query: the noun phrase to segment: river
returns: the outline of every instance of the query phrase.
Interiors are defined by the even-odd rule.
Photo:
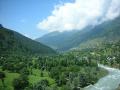
[[[101,65],[102,64],[98,64],[99,67],[107,70],[109,73],[108,75],[100,79],[96,84],[88,86],[89,87],[84,88],[84,90],[117,90],[115,89],[119,86],[120,82],[120,70],[116,69]]]

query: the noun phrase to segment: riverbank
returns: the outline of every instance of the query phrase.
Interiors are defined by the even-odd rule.
[[[107,65],[107,66],[118,69],[120,70],[120,64],[119,64],[116,62],[111,65],[110,63],[108,64]]]
[[[108,71],[110,73],[108,75],[100,79],[96,84],[92,85],[89,86],[84,88],[84,90],[120,90],[118,89],[117,89],[120,83],[120,70],[112,68],[105,66],[99,64],[99,67]]]

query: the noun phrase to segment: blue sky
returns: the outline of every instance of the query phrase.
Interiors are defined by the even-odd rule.
[[[67,2],[71,0],[64,0],[58,1],[60,0],[0,0],[0,23],[4,25],[2,26],[9,28],[25,35],[31,38],[35,38],[39,37],[44,34],[48,32],[49,31],[42,30],[38,30],[36,26],[38,22],[42,21],[45,18],[50,15],[52,10],[53,10],[55,5],[59,4],[61,1],[64,2]]]
[[[55,31],[61,31],[59,32],[74,30],[84,30],[82,29],[89,25],[97,25],[107,20],[111,20],[117,17],[118,16],[120,16],[120,0],[0,0],[0,24],[1,24],[5,27],[16,31],[24,35],[33,39],[37,38],[47,33]]]

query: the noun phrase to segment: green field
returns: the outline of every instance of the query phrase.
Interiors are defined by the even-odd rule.
[[[50,85],[53,85],[55,82],[56,81],[48,76],[48,72],[47,71],[43,71],[43,76],[45,77],[41,77],[40,74],[40,70],[36,69],[33,69],[33,71],[32,75],[30,75],[28,76],[30,84],[34,84],[33,85],[40,81],[44,79],[48,80]],[[6,75],[5,82],[5,87],[3,87],[1,80],[0,83],[0,90],[14,90],[12,84],[13,80],[21,75],[18,73],[13,73],[9,71],[4,71]],[[2,71],[1,68],[0,71]]]

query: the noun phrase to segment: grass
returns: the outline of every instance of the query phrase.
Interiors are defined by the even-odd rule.
[[[48,72],[47,71],[43,71],[43,77],[40,76],[41,71],[38,69],[33,69],[33,74],[31,75],[29,75],[29,82],[33,84],[34,84],[44,79],[48,80],[49,84],[51,85],[55,83],[55,80],[49,77]]]
[[[52,86],[56,85],[55,84],[55,80],[49,77],[49,75],[47,71],[43,71],[43,77],[40,76],[41,71],[38,69],[33,69],[32,72],[33,70],[32,75],[30,75],[28,76],[30,84],[34,84],[33,85],[40,81],[44,79],[48,80],[49,84]],[[7,86],[3,87],[1,80],[0,82],[0,90],[13,90],[13,88],[12,83],[15,78],[19,77],[20,74],[16,73],[13,73],[6,70],[7,71],[4,71],[6,75],[5,81],[5,85]],[[108,74],[109,73],[105,70],[103,69],[99,69],[101,70],[97,73],[96,77],[97,75],[98,79]],[[1,72],[1,68],[0,70]],[[60,88],[58,89],[60,90]]]
[[[12,82],[15,78],[19,77],[19,74],[17,73],[12,73],[8,71],[4,71],[6,75],[5,82],[5,87],[3,87],[1,80],[0,83],[0,90],[13,90]],[[1,71],[1,70],[0,69],[0,71]]]
[[[43,72],[44,77],[40,77],[40,73],[41,71],[37,69],[33,69],[33,74],[28,76],[29,80],[30,83],[33,84],[33,85],[41,80],[45,79],[48,80],[49,84],[51,85],[55,83],[54,79],[53,79],[48,76],[48,72],[46,71]],[[20,74],[16,73],[13,73],[8,71],[4,71],[6,75],[5,82],[5,86],[4,88],[0,79],[0,90],[13,90],[13,88],[12,83],[15,78],[19,77]],[[2,71],[1,68],[0,71]]]

